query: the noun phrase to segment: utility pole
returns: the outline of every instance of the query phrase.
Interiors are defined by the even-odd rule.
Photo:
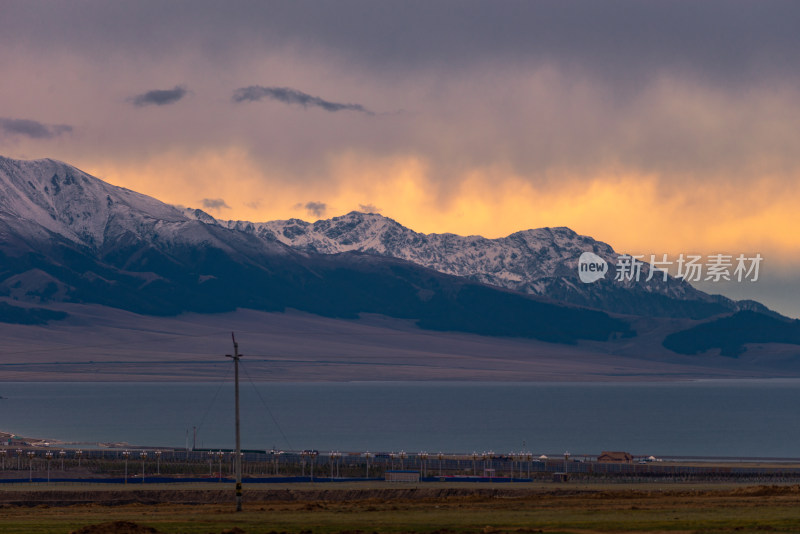
[[[238,352],[238,344],[235,339],[234,333],[232,332],[232,338],[234,349],[234,355],[226,355],[226,357],[232,358],[234,362],[235,390],[235,444],[236,448],[235,453],[235,467],[236,487],[235,491],[236,499],[236,512],[242,511],[242,476],[241,453],[240,430],[239,388],[239,369],[238,371],[239,360],[241,356]]]

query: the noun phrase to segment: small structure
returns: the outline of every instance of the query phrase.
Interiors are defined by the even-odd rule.
[[[604,451],[597,457],[597,462],[604,463],[633,463],[633,457],[630,453],[626,452],[618,451]]]
[[[564,482],[568,482],[569,478],[569,474],[568,473],[560,472],[555,472],[557,473],[553,473],[552,480],[554,482],[559,483]]]
[[[4,441],[3,445],[10,446],[30,446],[29,442],[23,439],[16,436],[11,436],[6,440]]]
[[[418,471],[408,470],[386,470],[385,473],[385,481],[390,482],[401,482],[412,483],[419,482],[420,478],[420,474]]]

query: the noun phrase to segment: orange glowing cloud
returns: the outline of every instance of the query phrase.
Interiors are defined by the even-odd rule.
[[[262,221],[295,217],[314,221],[303,205],[318,201],[327,207],[321,218],[334,217],[368,204],[413,230],[428,233],[448,232],[499,237],[521,230],[546,226],[567,226],[580,233],[605,241],[620,251],[647,254],[759,252],[786,261],[799,261],[800,233],[793,231],[800,222],[800,216],[795,207],[800,199],[800,185],[788,186],[783,179],[766,177],[741,190],[713,180],[688,190],[669,183],[655,175],[608,171],[588,180],[579,176],[549,176],[548,186],[539,186],[503,167],[473,169],[448,190],[431,175],[431,167],[424,159],[413,155],[379,158],[353,152],[330,159],[328,178],[310,183],[294,182],[291,176],[266,171],[241,148],[231,147],[224,150],[209,150],[193,154],[168,152],[141,163],[122,165],[110,160],[85,169],[110,181],[174,204],[202,208],[202,199],[222,199],[228,207],[207,210],[220,219]]]

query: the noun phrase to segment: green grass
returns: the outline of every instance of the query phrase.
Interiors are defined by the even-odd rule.
[[[309,502],[276,501],[281,492],[259,492],[248,496],[261,502],[245,502],[243,513],[236,513],[232,502],[205,505],[137,504],[106,506],[96,504],[55,507],[43,506],[0,508],[0,534],[39,534],[66,533],[86,525],[121,520],[153,527],[164,533],[208,534],[221,532],[237,527],[250,534],[277,532],[326,534],[358,530],[371,533],[429,532],[446,529],[457,532],[482,533],[540,530],[550,533],[620,533],[624,532],[683,533],[800,532],[800,487],[783,492],[770,487],[758,491],[718,486],[709,490],[691,486],[661,492],[654,488],[582,490],[576,486],[549,486],[523,498],[464,496],[429,499],[363,499],[355,501]]]

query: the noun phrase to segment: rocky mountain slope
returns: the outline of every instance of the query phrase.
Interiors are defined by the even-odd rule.
[[[141,313],[167,315],[185,311],[222,312],[241,307],[274,312],[292,308],[333,317],[357,317],[361,313],[374,313],[415,320],[422,328],[527,337],[569,343],[582,339],[604,340],[613,337],[633,335],[627,323],[601,312],[581,309],[440,273],[401,259],[351,252],[334,255],[298,251],[278,241],[222,225],[196,211],[193,215],[145,196],[103,182],[61,162],[51,160],[19,161],[0,157],[0,190],[4,191],[0,205],[0,297],[40,303],[55,301],[95,303]]]
[[[257,223],[241,221],[217,221],[221,226],[254,235],[268,242],[278,241],[301,251],[328,254],[356,251],[368,254],[404,259],[441,272],[520,292],[624,314],[653,315],[676,317],[705,317],[728,311],[751,309],[766,312],[764,307],[752,302],[735,302],[720,296],[712,296],[698,290],[686,282],[670,277],[665,282],[661,273],[656,273],[648,282],[649,264],[642,265],[641,280],[615,281],[613,270],[603,280],[590,284],[581,283],[578,276],[578,259],[583,252],[593,252],[614,267],[619,255],[610,245],[578,234],[566,227],[533,229],[517,232],[499,239],[449,234],[425,234],[416,232],[380,214],[353,213],[311,223],[296,219]],[[209,215],[196,211],[188,214],[214,223]]]
[[[618,255],[611,246],[565,228],[530,229],[500,239],[417,233],[381,215],[354,213],[313,224],[297,220],[258,223],[219,221],[199,210],[180,209],[132,191],[107,184],[69,165],[51,160],[22,161],[0,158],[0,323],[33,324],[72,319],[56,303],[96,304],[148,315],[175,315],[184,312],[217,313],[241,308],[264,311],[299,310],[326,317],[355,318],[368,313],[405,320],[425,329],[527,338],[573,344],[580,340],[604,342],[594,347],[637,355],[661,345],[687,355],[714,349],[740,357],[748,344],[785,345],[784,357],[793,362],[798,328],[755,302],[737,302],[703,293],[679,279],[615,282],[613,273],[592,284],[581,283],[576,267],[580,254],[590,251],[613,265]],[[630,318],[613,317],[606,310],[629,314]]]

